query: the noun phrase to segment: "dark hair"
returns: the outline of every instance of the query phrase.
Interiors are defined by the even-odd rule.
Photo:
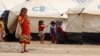
[[[55,21],[51,21],[51,25],[57,24],[55,22]]]
[[[39,20],[39,25],[43,23],[43,20]]]
[[[21,14],[24,10],[27,11],[27,8],[22,8],[19,15],[21,15]]]

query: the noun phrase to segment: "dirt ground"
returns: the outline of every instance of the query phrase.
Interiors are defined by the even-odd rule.
[[[100,45],[78,45],[70,44],[72,45],[68,44],[51,44],[51,42],[49,41],[45,41],[45,44],[40,44],[40,42],[38,41],[32,41],[30,45],[27,46],[27,49],[30,51],[27,53],[20,53],[21,46],[20,45],[18,42],[0,42],[0,56],[100,56]]]

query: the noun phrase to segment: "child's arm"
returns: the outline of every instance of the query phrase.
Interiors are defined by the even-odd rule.
[[[66,34],[65,30],[64,32],[62,28],[63,27],[58,27],[59,32],[61,32],[64,36]]]
[[[4,30],[3,33],[3,37],[2,35],[3,39],[6,35],[6,32]]]
[[[44,26],[46,27],[50,26],[48,25]]]
[[[23,23],[25,19],[24,19],[20,16],[18,17],[18,21],[21,25]]]

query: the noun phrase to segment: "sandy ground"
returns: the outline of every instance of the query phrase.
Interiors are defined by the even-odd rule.
[[[30,51],[27,53],[20,53],[20,48],[21,50],[20,44],[17,42],[1,42],[0,45],[0,56],[100,56],[100,45],[74,45],[64,44],[66,45],[58,44],[51,44],[50,41],[45,41],[45,44],[40,44],[40,42],[38,41],[32,41],[30,45],[28,45],[27,49]]]

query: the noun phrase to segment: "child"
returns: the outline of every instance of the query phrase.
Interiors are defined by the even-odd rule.
[[[44,30],[45,26],[43,20],[40,20],[38,26],[39,35],[38,35],[40,38],[40,43],[43,44],[44,44]]]
[[[56,44],[56,31],[55,22],[53,21],[51,21],[50,34],[51,32],[51,42],[55,44]]]
[[[22,46],[22,48],[21,53],[28,52],[26,49],[26,45],[29,44],[30,44],[30,23],[29,19],[27,15],[27,9],[26,8],[22,8],[19,16],[18,17],[18,21],[21,27],[21,32],[22,30],[20,38],[20,43]]]
[[[62,23],[64,23],[60,20],[58,20],[56,21],[56,25],[57,29],[56,27],[57,35],[57,43],[60,44],[64,44],[65,43],[65,39],[66,33],[62,28]]]
[[[5,41],[3,39],[5,36],[6,35],[5,32],[4,27],[3,29],[2,24],[0,24],[0,42]]]
[[[0,24],[1,24],[3,29],[5,29],[4,26],[4,19],[2,18],[0,18]]]

